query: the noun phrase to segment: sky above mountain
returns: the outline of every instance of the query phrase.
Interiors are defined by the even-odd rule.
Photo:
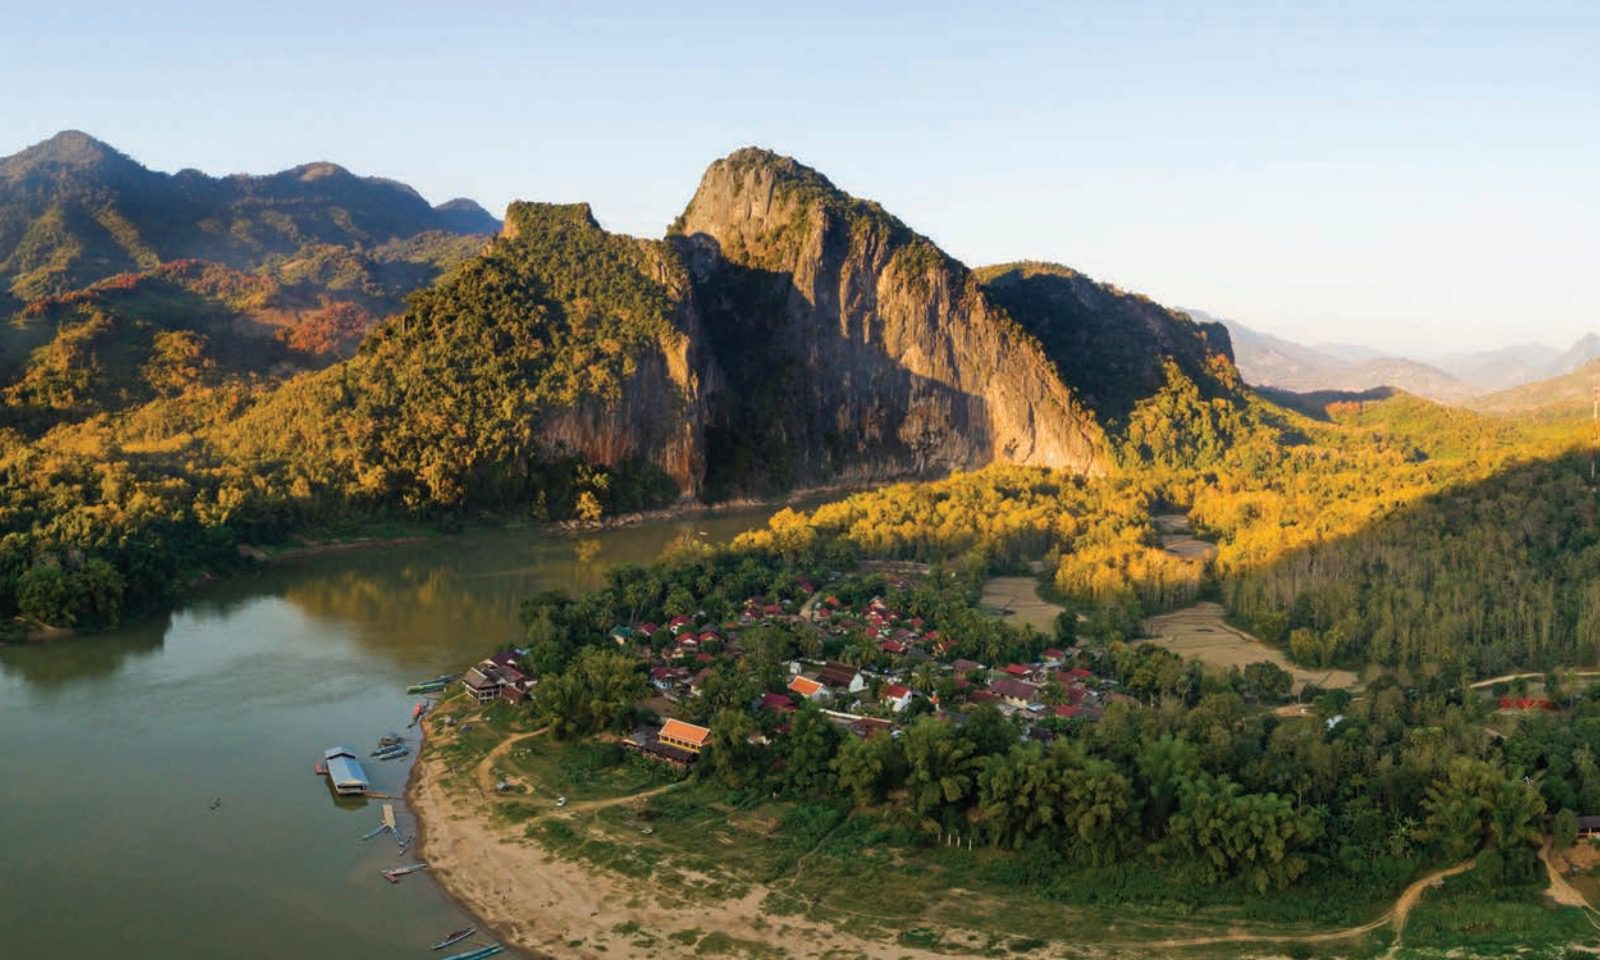
[[[707,161],[745,143],[768,146],[824,170],[844,189],[876,199],[970,264],[1029,258],[1057,260],[1169,303],[1196,304],[1280,335],[1414,352],[1477,348],[1531,339],[1564,345],[1598,324],[1600,238],[1600,70],[1600,6],[1590,3],[1025,4],[1002,12],[971,4],[746,4],[462,5],[445,15],[436,3],[226,5],[203,8],[157,1],[140,4],[8,4],[0,37],[0,155],[69,128],[86,130],[155,169],[262,173],[321,158],[409,182],[432,201],[468,195],[498,213],[510,199],[588,200],[608,228],[657,237],[681,209]]]

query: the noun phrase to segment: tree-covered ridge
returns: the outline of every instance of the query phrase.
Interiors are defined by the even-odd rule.
[[[152,171],[83,133],[67,132],[0,161],[0,295],[17,304],[82,287],[116,274],[143,271],[170,260],[207,259],[248,271],[261,265],[268,256],[289,254],[309,244],[373,247],[430,231],[490,234],[499,224],[479,207],[467,208],[459,200],[435,209],[412,189],[393,181],[360,177],[330,163],[310,164],[269,176],[210,177],[191,169],[172,175]]]
[[[6,399],[5,422],[34,434],[56,424],[131,408],[159,396],[177,396],[192,387],[229,381],[263,385],[349,357],[377,320],[404,308],[404,297],[481,248],[482,240],[434,233],[374,250],[320,245],[271,259],[259,271],[248,273],[207,261],[172,261],[143,272],[112,276],[89,287],[32,301],[11,320],[8,339],[49,338],[32,350],[12,350],[0,367],[0,387]]]
[[[1045,353],[1090,407],[1113,423],[1124,422],[1136,403],[1166,386],[1163,367],[1148,360],[1153,352],[1171,362],[1208,397],[1239,392],[1241,384],[1231,365],[1231,349],[1226,329],[1220,323],[1199,324],[1142,296],[1102,284],[1062,265],[1029,261],[981,268],[974,272],[984,292],[1039,341]]]
[[[610,487],[601,471],[576,462],[561,469],[584,479],[546,490],[546,468],[569,453],[540,445],[541,427],[550,412],[584,405],[615,406],[644,354],[683,337],[676,314],[685,272],[668,248],[605,233],[582,206],[519,204],[510,209],[506,235],[435,287],[415,294],[407,311],[374,330],[353,360],[320,374],[295,381],[218,435],[222,449],[285,475],[290,486],[312,496],[421,510],[477,506],[518,510],[542,517],[570,515],[579,496],[593,509],[632,509],[663,496],[660,473],[647,473],[642,485]]]

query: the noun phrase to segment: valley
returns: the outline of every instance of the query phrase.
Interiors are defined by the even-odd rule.
[[[0,448],[0,606],[17,701],[58,723],[49,680],[107,637],[167,637],[172,616],[201,647],[237,616],[191,623],[192,597],[237,594],[248,616],[293,616],[273,637],[314,635],[423,675],[464,674],[443,693],[409,790],[439,882],[510,943],[549,955],[1221,955],[1291,943],[1304,956],[1422,956],[1439,943],[1493,957],[1513,931],[1540,956],[1600,940],[1552,862],[1579,863],[1575,818],[1600,813],[1600,700],[1569,671],[1600,660],[1600,517],[1579,372],[1463,407],[1389,388],[1395,366],[1337,351],[1362,377],[1304,393],[1253,387],[1240,352],[1262,342],[1053,263],[1025,260],[971,268],[883,208],[783,154],[746,147],[710,162],[678,219],[654,239],[608,231],[588,203],[513,202],[500,222],[466,201],[431,206],[407,186],[318,163],[259,178],[154,173],[99,141],[69,132],[0,162],[0,280],[9,292]],[[781,509],[698,511],[820,489],[828,495]],[[275,711],[251,699],[236,736]],[[225,647],[268,673],[271,652]],[[1470,394],[1438,379],[1426,391],[1461,402]],[[307,707],[303,724],[357,718]],[[353,878],[354,856],[322,857]]]

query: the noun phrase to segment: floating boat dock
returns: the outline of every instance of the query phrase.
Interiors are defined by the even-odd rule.
[[[365,795],[370,789],[371,783],[352,751],[345,747],[337,746],[324,751],[324,762],[321,766],[337,794],[342,795]]]

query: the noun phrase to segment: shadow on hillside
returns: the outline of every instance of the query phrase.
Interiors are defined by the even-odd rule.
[[[1377,402],[1392,398],[1401,392],[1392,387],[1382,386],[1362,391],[1343,391],[1333,390],[1300,392],[1279,388],[1263,386],[1252,386],[1253,390],[1262,397],[1275,404],[1323,422],[1333,421],[1327,409],[1334,404]]]
[[[838,266],[849,258],[848,234],[831,230],[820,261],[829,272],[811,281],[818,300],[807,298],[792,274],[738,265],[722,257],[716,239],[700,233],[682,242],[697,279],[695,294],[721,383],[712,393],[710,419],[706,429],[706,498],[713,501],[741,495],[765,495],[808,484],[934,477],[986,464],[998,456],[986,398],[912,372],[886,351],[882,316],[875,310],[875,291],[841,277]]]
[[[1318,544],[1289,550],[1240,570],[1219,570],[1222,595],[1231,612],[1244,615],[1256,634],[1282,647],[1291,632],[1302,627],[1330,646],[1333,664],[1358,667],[1373,662],[1396,666],[1455,661],[1482,675],[1600,661],[1600,490],[1591,479],[1591,457],[1586,451],[1518,463],[1488,477],[1423,497]]]

